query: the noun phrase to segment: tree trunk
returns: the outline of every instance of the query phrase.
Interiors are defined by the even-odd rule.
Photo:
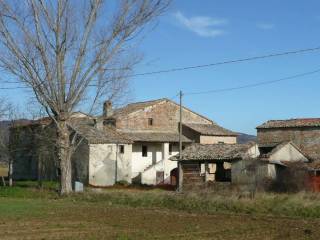
[[[9,175],[8,173],[9,177],[9,186],[12,187],[13,185],[13,165],[11,156],[8,158],[10,158],[9,161]]]
[[[57,140],[57,147],[58,157],[60,168],[60,195],[64,195],[68,194],[72,192],[72,174],[71,155],[70,136],[68,127],[66,121],[60,121],[62,120],[58,121]]]

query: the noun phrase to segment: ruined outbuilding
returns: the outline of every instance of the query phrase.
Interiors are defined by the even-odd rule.
[[[247,164],[250,163],[259,156],[259,152],[257,144],[253,143],[243,144],[202,144],[194,143],[189,146],[182,152],[181,157],[177,156],[171,158],[172,161],[177,161],[179,166],[179,175],[178,188],[180,191],[185,188],[191,188],[204,186],[209,182],[227,182],[236,184],[242,181],[243,175],[243,170],[245,170]]]

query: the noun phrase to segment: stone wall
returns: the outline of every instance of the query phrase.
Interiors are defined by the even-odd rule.
[[[179,110],[179,106],[173,103],[168,101],[164,101],[140,111],[132,113],[125,117],[118,118],[116,124],[117,128],[121,129],[134,130],[149,130],[156,131],[154,130],[165,131],[178,131],[179,121],[179,117],[180,113]],[[200,123],[209,124],[213,122],[192,112],[184,108],[183,111],[183,123]],[[148,119],[153,118],[153,124],[149,125]]]
[[[313,159],[320,159],[320,128],[313,128],[296,128],[274,129],[258,129],[257,136],[259,144],[278,143],[285,141],[292,141],[302,152],[306,154]]]
[[[53,131],[51,127],[45,127],[41,125],[32,125],[28,126],[16,127],[10,130],[10,153],[13,160],[13,178],[16,180],[56,180],[56,159],[54,153],[54,144]]]

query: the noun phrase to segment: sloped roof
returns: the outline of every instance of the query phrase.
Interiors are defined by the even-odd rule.
[[[103,131],[96,128],[96,127],[85,124],[74,124],[70,127],[73,129],[81,136],[85,138],[89,143],[94,144],[99,144],[116,143],[129,144],[133,142],[126,136],[125,135],[118,132],[114,129],[111,127],[106,127]]]
[[[303,127],[320,127],[320,118],[299,118],[301,119],[297,119],[279,120],[270,120],[257,127],[257,129],[279,128],[284,128]]]
[[[160,99],[154,100],[149,101],[132,103],[129,104],[124,107],[120,108],[114,110],[112,117],[116,117],[126,115],[135,112],[139,110],[141,110],[147,107],[153,106],[153,105],[167,100],[164,98]]]
[[[274,154],[285,146],[289,144],[292,146],[299,152],[307,159],[309,160],[310,158],[299,149],[293,142],[289,141],[286,141],[276,144],[272,147],[269,148],[272,148],[271,151],[265,154],[261,154],[259,157],[260,160],[265,161],[269,161],[269,158]],[[279,162],[286,162],[286,160],[279,159],[278,163]],[[258,146],[261,147],[261,145]]]
[[[152,100],[143,102],[138,102],[129,104],[121,108],[115,109],[113,111],[113,115],[109,117],[114,118],[122,117],[135,112],[138,111],[142,110],[146,108],[165,101],[176,105],[179,106],[179,104],[169,99],[165,98],[161,98],[161,99]],[[183,109],[191,112],[213,123],[214,123],[212,120],[200,114],[195,112],[188,108],[184,106],[183,105]]]
[[[190,123],[186,123],[182,125],[184,125],[199,133],[203,135],[216,136],[237,136],[240,135],[236,133],[222,127],[215,124],[202,124]]]
[[[132,131],[128,132],[120,132],[122,133],[133,141],[136,142],[179,142],[179,133],[177,132],[169,132],[141,131]],[[192,142],[192,140],[182,135],[182,142]]]
[[[195,160],[227,160],[231,161],[233,160],[242,159],[248,157],[247,153],[250,148],[256,144],[251,142],[246,144],[213,144],[209,145],[194,143],[186,147],[182,152],[182,161]],[[174,161],[179,161],[179,156],[175,156],[170,159]]]

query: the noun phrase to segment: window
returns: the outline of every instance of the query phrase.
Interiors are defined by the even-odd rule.
[[[148,125],[151,126],[153,125],[153,118],[148,118]]]
[[[125,145],[119,145],[119,152],[120,154],[124,154],[125,149],[124,146]]]
[[[182,146],[182,150],[185,150],[185,146]]]
[[[173,145],[171,144],[169,144],[169,155],[173,155],[172,154]]]
[[[143,145],[142,148],[142,157],[147,157],[148,155],[148,150],[147,146]]]
[[[219,141],[218,144],[224,144],[224,142],[223,141]]]

